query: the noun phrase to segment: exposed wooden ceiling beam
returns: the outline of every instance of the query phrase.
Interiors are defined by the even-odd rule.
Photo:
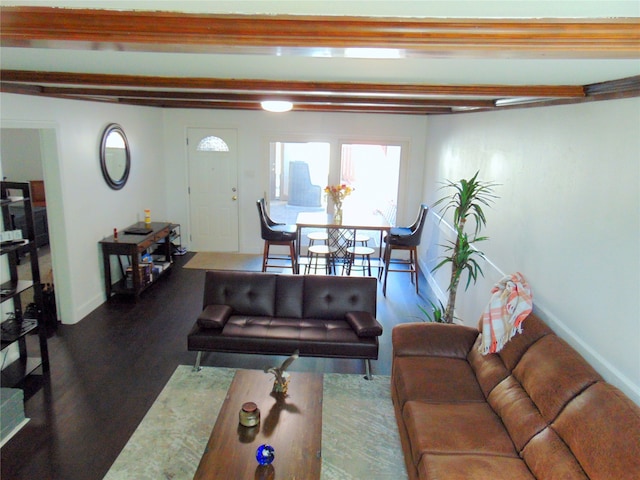
[[[343,17],[212,15],[159,12],[73,9],[40,7],[0,7],[0,45],[4,47],[53,48],[150,52],[247,53],[268,55],[348,57],[349,48],[395,50],[398,55],[407,57],[470,58],[640,58],[640,19],[528,19],[524,20]],[[298,111],[324,111],[425,114],[491,110],[507,98],[529,103],[515,108],[640,96],[640,81],[638,77],[591,85],[440,85],[411,83],[335,82],[125,75],[15,70],[0,70],[0,91],[12,93],[173,108],[204,108],[257,109],[264,98],[291,100]]]
[[[636,18],[610,19],[487,19],[391,18],[326,16],[279,16],[216,15],[158,12],[74,9],[42,7],[1,7],[0,12],[0,42],[1,46],[103,50],[181,52],[284,53],[291,55],[317,55],[320,50],[330,56],[345,56],[345,48],[376,48],[397,49],[405,56],[463,56],[469,58],[508,57],[529,58],[640,58],[640,20]]]
[[[584,97],[583,86],[569,85],[440,85],[334,82],[255,80],[180,77],[168,77],[56,72],[38,72],[18,70],[0,70],[0,77],[3,82],[19,82],[59,85],[136,87],[147,90],[154,88],[213,91],[279,93],[280,95],[293,94],[334,96],[349,95],[376,96],[422,98],[444,96],[491,97],[519,97],[523,96],[544,97]]]
[[[421,114],[456,113],[511,108],[525,108],[573,103],[585,101],[617,99],[640,96],[640,76],[585,86],[434,85],[410,85],[319,82],[286,82],[263,80],[231,80],[192,78],[149,77],[53,72],[39,72],[0,70],[0,92],[11,93],[168,108],[187,108],[258,109],[263,99],[286,99],[294,102],[296,111],[326,111]],[[509,98],[518,99],[518,104],[498,107],[497,102]]]

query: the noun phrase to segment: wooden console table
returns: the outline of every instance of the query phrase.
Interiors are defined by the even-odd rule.
[[[105,238],[99,242],[102,248],[106,296],[108,300],[114,294],[123,294],[139,296],[142,291],[150,286],[162,275],[170,270],[172,266],[172,248],[171,239],[179,225],[167,222],[153,222],[148,226],[143,222],[138,222],[117,233],[117,239],[114,235]],[[111,256],[117,256],[122,278],[115,285],[112,280],[111,263]],[[142,261],[142,256],[147,253],[153,253],[155,263],[151,264]],[[128,258],[128,268],[122,267],[122,257]]]

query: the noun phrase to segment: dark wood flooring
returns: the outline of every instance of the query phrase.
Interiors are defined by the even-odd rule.
[[[7,480],[89,480],[102,479],[178,365],[194,363],[196,353],[187,351],[186,337],[201,309],[204,270],[182,269],[192,254],[177,258],[175,269],[142,295],[137,302],[115,299],[104,304],[75,325],[60,325],[50,338],[49,344],[51,371],[49,376],[33,376],[24,382],[26,415],[31,421],[1,448],[1,478]],[[387,297],[378,289],[378,318],[385,328],[381,341],[379,359],[373,362],[373,374],[389,374],[391,365],[391,329],[395,324],[423,320],[418,305],[428,305],[426,282],[421,277],[421,296],[417,296],[407,273],[390,273]],[[292,370],[349,373],[364,373],[363,361],[356,360],[311,358],[301,358],[292,365]],[[203,365],[260,369],[269,364],[276,364],[279,358],[255,355],[208,354],[203,357]]]

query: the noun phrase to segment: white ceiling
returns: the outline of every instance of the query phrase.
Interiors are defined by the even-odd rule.
[[[303,55],[327,55],[319,50],[278,56],[266,55],[172,53],[60,50],[29,48],[2,48],[0,60],[3,69],[146,75],[286,80],[301,80],[446,84],[476,84],[545,85],[554,84],[581,85],[640,75],[640,59],[533,59],[501,58],[474,59],[468,58],[402,58],[388,59],[330,58]],[[2,0],[1,5],[37,6],[129,10],[158,10],[207,13],[246,13],[438,17],[527,17],[540,18],[563,17],[640,17],[640,0],[606,1],[590,0],[570,1],[540,0],[514,1],[484,1],[480,0],[458,1],[377,1],[373,0],[347,1],[336,0],[254,1],[173,1],[169,0],[135,1],[116,0],[106,1],[75,0],[57,1]]]
[[[220,78],[319,81],[376,82],[443,84],[582,85],[640,75],[640,59],[512,59],[418,58],[389,59],[317,58],[294,55],[286,56],[213,54],[56,50],[46,49],[1,48],[1,62],[3,69],[123,74],[178,77],[182,76]]]
[[[313,48],[283,50],[280,54],[245,54],[236,52],[180,53],[103,50],[1,47],[0,64],[3,70],[17,70],[178,77],[195,77],[229,79],[263,79],[268,80],[450,85],[585,85],[626,78],[640,75],[640,44],[638,55],[634,58],[526,58],[513,51],[496,53],[494,57],[474,58],[463,53],[445,57],[434,54],[406,57],[404,51],[392,51],[400,58],[352,58],[346,50]],[[128,10],[176,11],[189,13],[242,14],[338,15],[441,18],[590,18],[640,17],[640,0],[603,1],[595,0],[560,1],[552,0],[500,1],[469,0],[435,1],[316,0],[275,1],[174,1],[170,0],[136,1],[115,0],[107,1],[76,0],[58,1],[0,0],[1,6],[34,6]]]

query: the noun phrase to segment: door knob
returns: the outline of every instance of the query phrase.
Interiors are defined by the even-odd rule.
[[[233,197],[232,195],[232,200],[235,201],[237,200],[237,196],[235,194]]]

